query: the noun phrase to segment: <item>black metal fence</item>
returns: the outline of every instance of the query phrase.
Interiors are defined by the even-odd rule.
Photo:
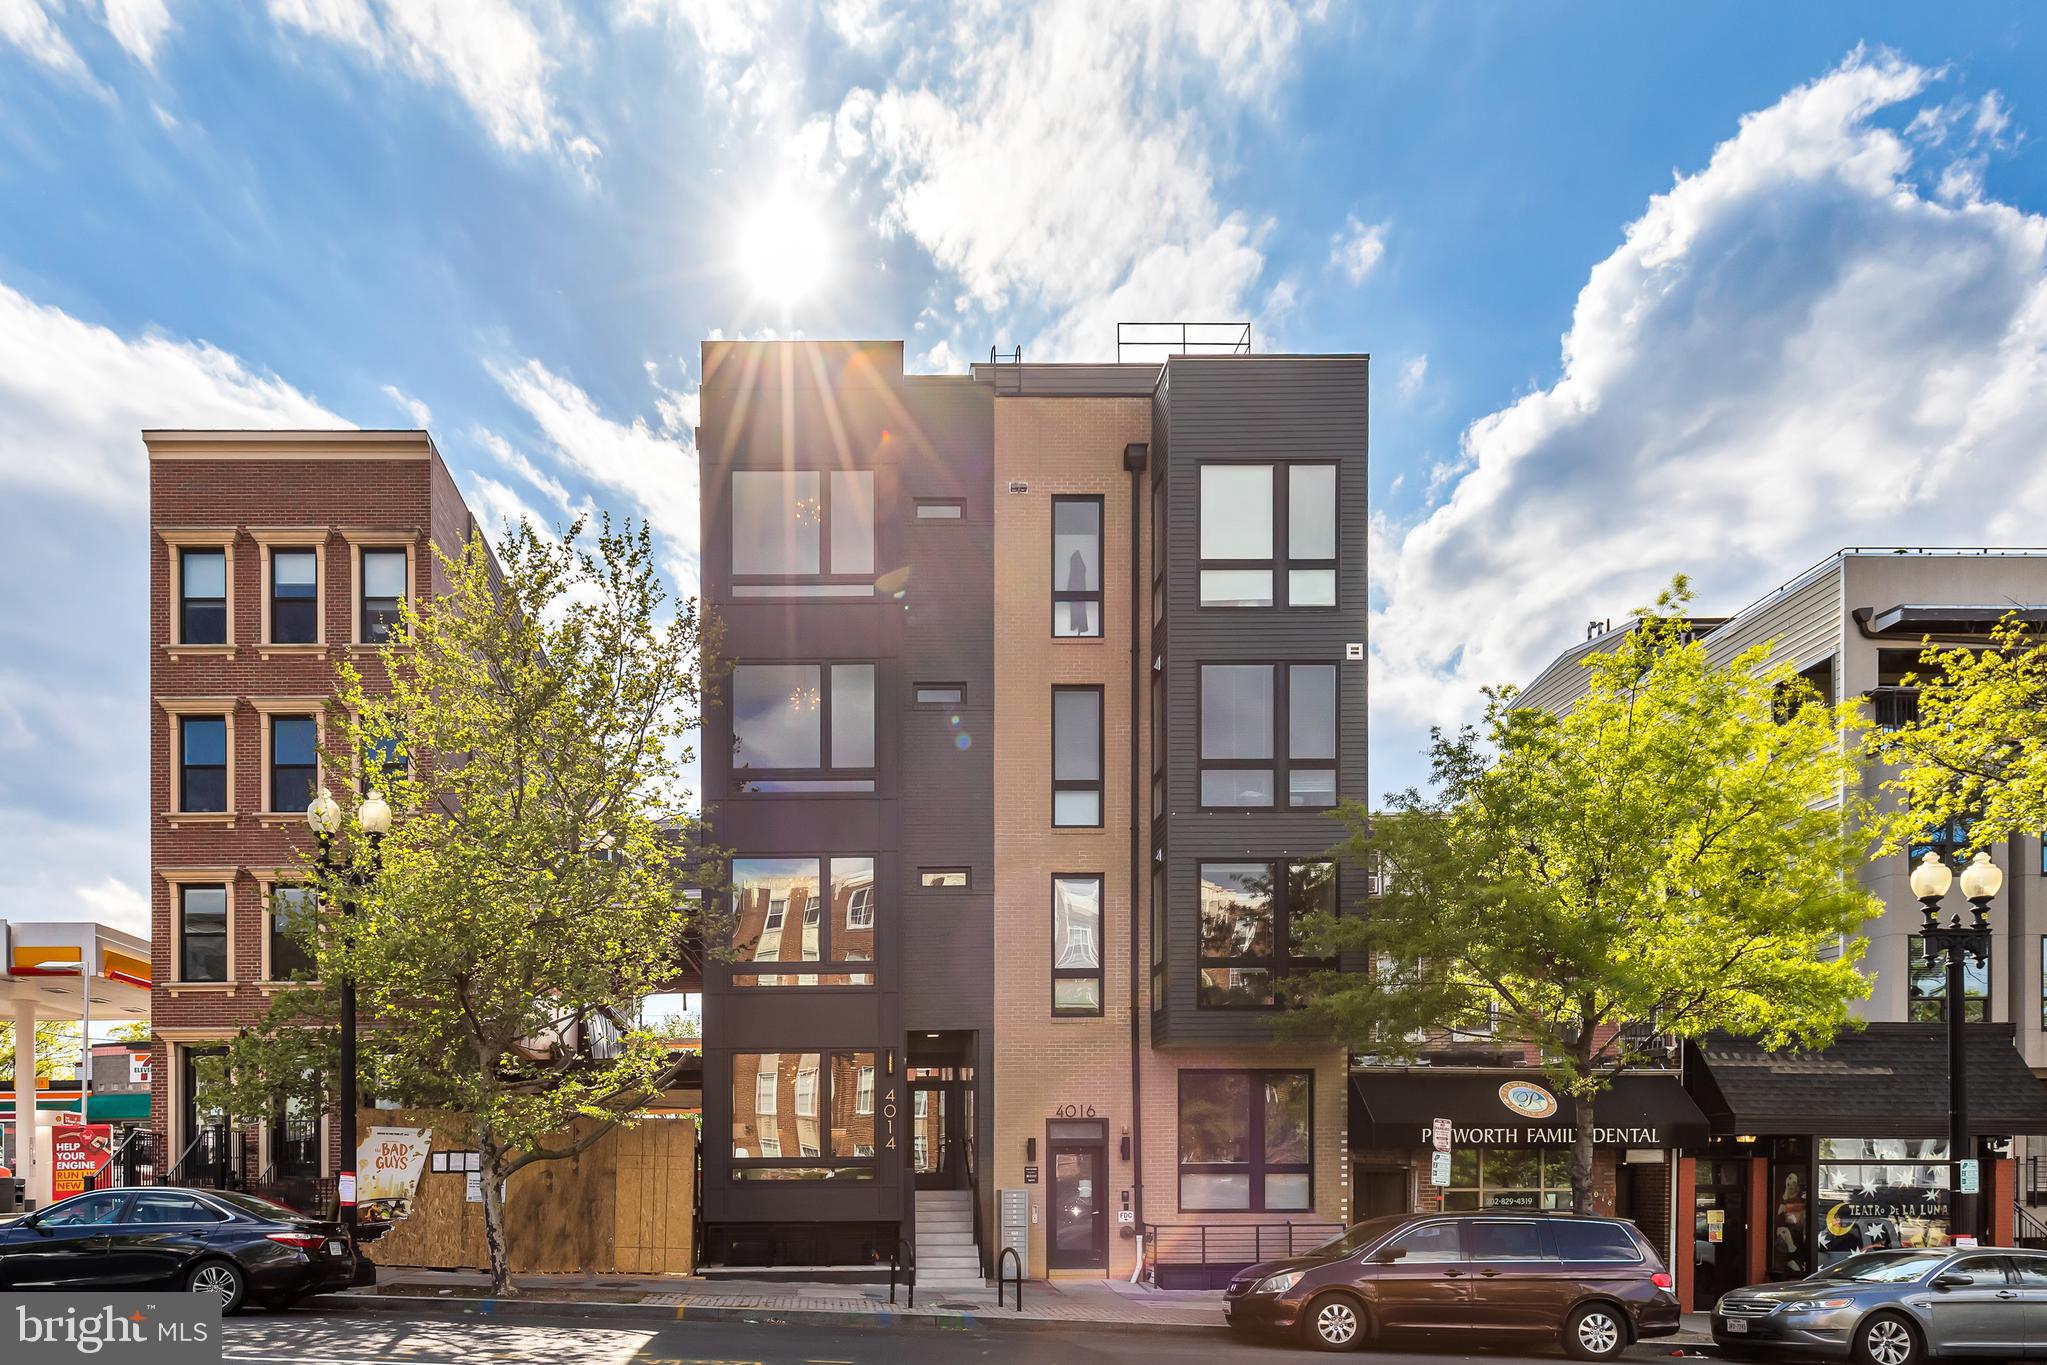
[[[1240,1269],[1261,1261],[1303,1253],[1341,1234],[1345,1229],[1338,1224],[1314,1220],[1271,1223],[1144,1224],[1144,1277],[1159,1288],[1221,1288]]]

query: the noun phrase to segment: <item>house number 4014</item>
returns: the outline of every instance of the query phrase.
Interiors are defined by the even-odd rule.
[[[1097,1117],[1097,1109],[1091,1104],[1064,1104],[1056,1107],[1053,1112],[1053,1117],[1065,1119]]]

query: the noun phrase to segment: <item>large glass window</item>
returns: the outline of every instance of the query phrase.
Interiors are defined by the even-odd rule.
[[[315,895],[311,888],[300,886],[279,886],[271,889],[269,911],[266,917],[268,964],[267,979],[274,981],[314,980],[316,975],[315,961],[305,942],[314,931]]]
[[[271,767],[268,810],[274,812],[303,812],[313,799],[317,785],[318,761],[317,721],[314,716],[268,716]]]
[[[873,857],[734,858],[730,866],[733,897],[731,952],[732,984],[736,987],[870,986],[875,983],[872,969],[846,966],[874,961],[877,912]],[[820,872],[829,868],[830,913],[821,892]]]
[[[1305,1211],[1312,1207],[1312,1073],[1301,1071],[1228,1071],[1182,1070],[1179,1074],[1178,1156],[1179,1200],[1181,1211]]]
[[[1052,822],[1055,827],[1101,827],[1103,820],[1102,688],[1095,686],[1083,687],[1055,687],[1052,692],[1053,720],[1053,745]]]
[[[222,716],[183,716],[177,718],[179,733],[179,797],[177,809],[182,812],[226,812],[229,808],[227,774],[227,719]]]
[[[736,471],[732,476],[732,563],[734,596],[872,597],[875,564],[873,471],[774,471]]]
[[[1055,497],[1052,502],[1053,534],[1051,570],[1053,610],[1052,634],[1056,637],[1096,637],[1102,634],[1102,609],[1103,499],[1097,496],[1081,497]]]
[[[179,980],[189,982],[228,982],[228,912],[227,889],[224,885],[193,885],[179,885]]]
[[[1334,862],[1320,860],[1288,863],[1244,862],[1199,864],[1200,911],[1198,1005],[1211,1008],[1263,1008],[1279,1004],[1279,981],[1288,974],[1318,970],[1331,964],[1307,956],[1295,926],[1311,915],[1336,911],[1336,870]]]
[[[1103,993],[1103,882],[1099,875],[1060,875],[1052,880],[1052,1013],[1057,1016],[1102,1014]]]
[[[1334,607],[1337,603],[1336,467],[1332,464],[1288,463],[1216,463],[1200,465],[1199,597],[1201,605],[1211,607]]]
[[[882,1145],[893,1151],[894,1086],[885,1082],[878,1106],[875,1094],[875,1053],[850,1051],[742,1052],[733,1054],[732,1097],[733,1180],[874,1180],[877,1109],[887,1132]]]
[[[409,554],[403,549],[366,549],[360,552],[360,640],[373,644],[384,644],[401,624],[401,605],[408,594]]]
[[[738,788],[745,792],[865,792],[874,790],[876,759],[875,716],[875,669],[871,663],[761,663],[736,665],[732,675],[733,761]]]
[[[1946,1139],[1819,1139],[1816,1168],[1818,1207],[1828,1212],[1817,1232],[1818,1267],[1824,1268],[1860,1251],[1876,1247],[1899,1248],[1941,1247],[1950,1244],[1949,1148]]]
[[[279,644],[309,644],[318,639],[318,611],[317,554],[310,548],[272,549],[270,553],[270,641]]]
[[[1569,1150],[1564,1149],[1460,1147],[1452,1152],[1451,1183],[1445,1190],[1443,1207],[1447,1210],[1466,1211],[1485,1209],[1569,1209],[1571,1199]]]
[[[1202,664],[1201,669],[1201,805],[1210,809],[1266,809],[1276,806],[1281,791],[1289,808],[1331,807],[1336,801],[1336,669],[1334,664]]]
[[[1941,1022],[1947,1018],[1947,956],[1945,952],[1934,958],[1928,957],[1924,940],[1915,934],[1908,938],[1908,1017],[1914,1022]],[[1965,953],[1963,970],[1964,1018],[1966,1022],[1982,1022],[1986,1019],[1990,988],[1990,964]]]
[[[180,593],[178,643],[190,645],[224,644],[227,639],[227,552],[221,548],[184,548],[179,550],[179,589]]]

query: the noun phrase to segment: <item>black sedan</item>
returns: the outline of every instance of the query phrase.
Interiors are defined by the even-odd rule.
[[[142,1187],[82,1193],[0,1226],[0,1290],[173,1287],[213,1296],[229,1314],[251,1301],[281,1308],[312,1294],[357,1282],[360,1258],[345,1227],[311,1218],[276,1203],[243,1193],[169,1187]]]

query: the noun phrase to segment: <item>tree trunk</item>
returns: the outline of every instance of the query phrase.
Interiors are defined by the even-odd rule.
[[[1589,1095],[1576,1101],[1576,1126],[1571,1159],[1571,1180],[1574,1212],[1581,1214],[1596,1213],[1594,1206],[1594,1166],[1595,1100]]]
[[[476,1125],[482,1189],[485,1237],[490,1269],[492,1293],[498,1297],[512,1297],[518,1292],[512,1283],[504,1227],[504,1200],[505,1178],[502,1171],[505,1152],[495,1139],[487,1119],[480,1116]]]

